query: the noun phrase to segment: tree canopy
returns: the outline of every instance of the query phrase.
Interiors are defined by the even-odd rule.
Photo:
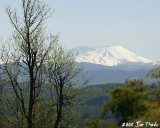
[[[82,87],[87,84],[88,80],[85,79],[83,75],[81,66],[77,66],[75,63],[75,55],[71,51],[67,50],[61,46],[58,42],[58,35],[46,34],[44,26],[46,19],[50,17],[52,13],[47,5],[43,3],[38,0],[22,0],[22,6],[21,15],[17,15],[19,10],[12,10],[9,6],[5,8],[7,14],[14,29],[13,35],[9,40],[4,43],[1,49],[0,54],[0,58],[2,62],[0,69],[1,86],[0,90],[1,94],[0,101],[1,104],[0,109],[2,114],[1,118],[6,121],[1,122],[1,125],[5,127],[20,128],[36,128],[43,127],[47,128],[72,127],[77,124],[70,124],[71,121],[73,121],[76,115],[74,109],[75,104],[73,100],[77,95]]]

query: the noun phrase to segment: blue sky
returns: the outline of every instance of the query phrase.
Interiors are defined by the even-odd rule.
[[[160,60],[160,24],[160,0],[42,0],[53,10],[55,9],[53,16],[46,21],[47,30],[52,32],[55,34],[60,32],[60,42],[68,48],[73,48],[79,46],[88,46],[92,47],[101,46],[105,46],[120,45],[137,54],[153,60]],[[0,14],[1,18],[0,23],[0,36],[6,38],[13,31],[10,24],[7,16],[5,13],[3,6],[9,4],[13,7],[20,8],[20,0],[7,0],[1,1],[0,10]]]

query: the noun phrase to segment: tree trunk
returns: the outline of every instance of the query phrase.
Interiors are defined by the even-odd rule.
[[[60,90],[59,103],[57,103],[57,117],[56,121],[55,126],[54,128],[58,128],[59,124],[61,120],[62,114],[63,100],[63,85],[62,80],[60,75]]]

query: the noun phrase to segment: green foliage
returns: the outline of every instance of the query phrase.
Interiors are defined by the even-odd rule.
[[[113,125],[108,125],[104,125],[102,118],[90,118],[86,120],[85,125],[86,128],[101,128],[108,127],[106,128],[112,127],[110,128],[119,127],[115,125],[117,122],[121,123],[122,121],[127,122],[133,122],[140,121],[143,123],[147,121],[152,123],[156,122],[160,125],[160,99],[160,88],[157,83],[152,85],[144,85],[142,81],[140,80],[129,80],[121,87],[112,88],[112,90],[107,94],[111,97],[110,101],[108,101],[109,97],[103,97],[107,99],[105,104],[103,106],[103,111],[102,115],[108,115],[111,113],[117,117],[119,117],[117,119],[112,117],[116,123],[111,122],[113,121],[108,121],[108,117],[103,121],[108,124],[108,123]],[[160,77],[160,70],[159,66],[150,71],[147,75],[147,76],[151,76],[152,78],[159,79]],[[99,97],[99,95],[103,94],[103,89],[97,93],[98,91],[94,94],[97,96],[91,95],[95,98],[92,99],[102,99],[97,97]],[[86,102],[86,103],[94,105],[97,103],[99,103],[94,100],[92,100],[96,102]],[[97,86],[96,90],[100,90],[101,86],[99,86],[100,88]],[[105,90],[107,87],[110,88],[109,84],[104,90],[107,92],[109,90]],[[98,114],[96,114],[96,117],[98,117]]]
[[[88,86],[82,89],[82,94],[78,94],[80,95],[74,100],[80,104],[77,106],[77,112],[81,113],[81,120],[78,120],[77,124],[79,124],[80,128],[83,128],[86,121],[84,120],[88,118],[88,120],[93,120],[97,119],[102,111],[102,105],[110,99],[109,96],[107,96],[106,92],[108,92],[113,89],[117,87],[122,86],[122,84],[116,84],[110,83],[108,84],[98,85],[94,85]],[[104,119],[109,119],[113,117],[114,116],[109,115]]]
[[[149,71],[149,74],[148,72],[147,77],[151,76],[149,77],[154,78],[156,79],[160,78],[160,66],[157,66],[155,67]]]
[[[86,118],[96,118],[99,114],[101,112],[101,108],[102,104],[103,104],[109,100],[109,96],[107,96],[106,92],[110,91],[111,90],[116,87],[121,86],[123,85],[121,84],[104,84],[102,85],[94,85],[88,86],[82,89],[81,92],[83,94],[79,94],[76,99],[77,102],[81,103],[79,107],[78,108],[79,111],[82,112],[84,120]]]
[[[113,121],[107,121],[96,119],[94,120],[86,119],[85,126],[85,128],[117,128],[115,122]]]
[[[151,122],[158,122],[156,123],[160,124],[160,117],[159,119],[160,115],[160,94],[159,96],[160,92],[160,87],[155,85],[151,85],[153,86],[149,86],[148,93],[144,96],[146,97],[144,101],[146,108],[147,108],[143,116],[139,117],[138,121],[139,120],[140,120],[144,122],[146,121]]]
[[[116,116],[116,117],[120,118],[120,123],[122,122],[126,122],[130,120],[135,119],[144,114],[144,109],[145,111],[146,107],[143,100],[143,96],[145,93],[145,86],[143,86],[141,81],[135,81],[137,80],[131,81],[131,80],[127,82],[123,87],[119,87],[114,89],[109,92],[109,96],[111,97],[111,100],[103,105],[103,111],[102,115],[108,114],[108,112],[110,112]]]
[[[86,123],[86,128],[101,128],[99,127],[100,121],[98,119],[92,120],[86,119],[85,125]]]
[[[160,88],[159,84],[160,85],[159,81],[160,77],[160,66],[157,66],[155,67],[149,71],[149,74],[148,72],[147,77],[150,77],[157,80],[157,82],[155,82],[151,85],[153,86],[149,86],[148,93],[146,95],[145,104],[147,107],[147,109],[144,115],[140,117],[140,120],[144,121],[148,120],[146,121],[153,122],[158,122],[156,123],[160,124],[160,117],[159,119],[160,115]]]
[[[70,51],[65,49],[60,45],[58,43],[58,36],[50,34],[50,35],[45,34],[45,29],[43,26],[47,18],[50,17],[50,9],[47,5],[43,3],[38,0],[21,0],[22,4],[21,5],[21,15],[18,15],[18,9],[12,10],[9,6],[5,8],[7,14],[14,29],[13,36],[10,40],[3,45],[0,51],[0,59],[3,63],[0,67],[0,76],[1,80],[0,93],[0,111],[2,114],[2,120],[5,119],[8,124],[7,128],[11,127],[22,128],[54,128],[60,128],[64,127],[66,128],[77,127],[78,124],[72,123],[77,117],[75,109],[76,103],[72,100],[79,94],[79,90],[83,88],[88,82],[88,78],[86,81],[85,75],[81,73],[82,69],[80,66],[76,66],[75,59],[75,55]],[[6,124],[4,122],[2,125]]]

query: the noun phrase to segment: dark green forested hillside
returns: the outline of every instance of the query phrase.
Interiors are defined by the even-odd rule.
[[[86,118],[85,124],[85,128],[113,128],[128,127],[129,125],[133,128],[138,125],[137,124],[138,121],[142,122],[143,126],[146,127],[151,127],[155,126],[158,128],[160,128],[160,119],[159,121],[160,113],[160,100],[159,102],[160,96],[160,87],[158,83],[153,84],[151,85],[147,85],[142,82],[144,81],[137,79],[139,80],[127,80],[122,87],[120,84],[110,84],[95,86],[92,88],[94,88],[95,94],[90,93],[87,95],[89,99],[83,103],[81,104],[81,108],[79,108],[83,114],[84,118]],[[159,78],[159,69],[158,71],[158,75],[153,68],[148,75],[151,75],[151,77],[155,77],[155,76]],[[80,124],[81,127],[84,127],[83,124]],[[146,125],[146,121],[150,123]],[[106,97],[105,95],[105,91],[107,95]],[[157,68],[155,68],[156,70],[157,72]],[[92,87],[88,87],[91,89]],[[102,104],[102,109],[101,107]]]
[[[107,101],[109,101],[109,96],[107,95],[107,91],[108,92],[113,89],[119,86],[122,86],[122,84],[116,83],[112,84],[114,83],[108,83],[110,84],[94,85],[85,87],[82,91],[83,93],[79,95],[76,99],[77,102],[80,103],[80,104],[77,109],[79,112],[82,120],[79,120],[78,123],[82,128],[84,124],[84,120],[88,118],[90,119],[94,119],[98,117],[101,112],[102,108],[102,105]],[[112,118],[109,116],[107,117],[105,118]]]

